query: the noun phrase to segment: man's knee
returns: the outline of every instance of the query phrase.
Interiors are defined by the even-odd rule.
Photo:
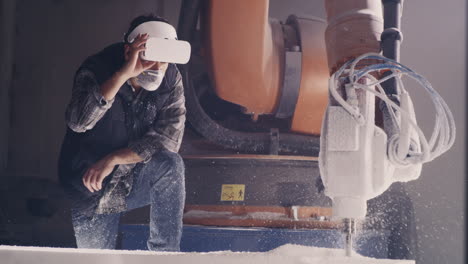
[[[163,167],[172,172],[174,172],[179,175],[183,175],[185,170],[185,166],[182,157],[177,153],[172,152],[168,151],[161,151],[153,157],[153,160],[155,160],[155,162],[162,162]]]
[[[182,170],[184,169],[184,165],[182,157],[177,153],[172,152],[168,151],[162,151],[160,154],[164,156],[164,162],[170,167],[178,170]]]

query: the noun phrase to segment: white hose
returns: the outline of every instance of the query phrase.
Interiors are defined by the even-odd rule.
[[[410,164],[417,164],[429,162],[446,152],[453,146],[456,134],[455,122],[452,113],[444,100],[424,77],[416,73],[404,65],[375,53],[368,53],[346,63],[335,73],[331,77],[329,83],[330,94],[336,101],[340,105],[354,117],[361,125],[365,122],[364,117],[360,112],[354,100],[345,100],[336,89],[343,83],[343,79],[346,78],[346,90],[353,89],[360,89],[374,95],[382,100],[386,105],[390,113],[390,117],[395,121],[400,132],[405,131],[411,128],[415,130],[419,136],[420,145],[416,149],[412,149],[407,155],[402,155],[401,149],[398,155],[398,140],[389,140],[389,150],[395,151],[388,151],[389,159],[396,165],[404,166]],[[428,140],[409,112],[405,110],[392,100],[385,93],[381,83],[395,77],[398,87],[399,95],[404,95],[408,94],[401,79],[403,76],[407,76],[417,81],[425,90],[429,95],[436,109],[434,128],[429,141]],[[382,61],[382,63],[372,64],[361,69],[356,69],[357,65],[364,60],[370,60],[375,60]],[[376,79],[373,74],[381,71],[389,71],[392,73],[381,79]],[[368,79],[371,83],[365,84],[359,82],[364,79]],[[401,117],[400,121],[397,120],[397,112]],[[408,141],[405,141],[406,148]]]

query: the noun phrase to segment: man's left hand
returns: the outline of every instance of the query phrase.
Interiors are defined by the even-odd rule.
[[[86,171],[83,177],[83,183],[87,189],[91,192],[98,191],[102,189],[102,183],[105,177],[109,176],[114,169],[115,165],[112,161],[112,157],[105,157],[94,164]]]

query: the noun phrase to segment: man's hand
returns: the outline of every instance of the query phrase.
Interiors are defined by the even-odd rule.
[[[102,182],[105,178],[111,174],[113,170],[116,165],[125,164],[131,164],[138,163],[144,160],[137,154],[128,148],[124,148],[116,151],[108,155],[102,159],[91,166],[85,173],[83,177],[83,183],[90,192],[98,191],[102,189]]]
[[[121,69],[116,72],[107,80],[101,85],[101,93],[106,100],[111,100],[115,97],[119,90],[125,82],[129,79],[137,76],[146,70],[150,68],[156,64],[156,62],[142,60],[140,57],[140,52],[146,50],[145,44],[148,38],[147,34],[143,35],[138,35],[135,39],[131,44],[125,44],[125,48],[124,52],[125,62]]]
[[[145,51],[146,49],[145,45],[148,39],[148,34],[142,34],[144,35],[139,34],[131,44],[125,44],[125,63],[120,70],[121,73],[125,75],[129,79],[138,76],[139,74],[155,65],[156,62],[152,61],[146,61],[140,58],[140,52]]]
[[[91,166],[85,173],[82,179],[85,186],[90,192],[98,191],[102,189],[102,182],[104,178],[110,175],[114,168],[115,164],[110,156],[109,156],[102,159]]]

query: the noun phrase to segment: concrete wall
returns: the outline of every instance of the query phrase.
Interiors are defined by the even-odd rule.
[[[457,138],[454,146],[450,152],[436,160],[424,166],[420,180],[407,184],[414,200],[419,230],[421,263],[463,263],[465,225],[465,199],[466,175],[465,167],[466,153],[466,69],[466,0],[439,1],[433,0],[425,1],[405,1],[403,24],[404,38],[401,57],[404,63],[426,77],[439,92],[451,108],[457,125]],[[434,112],[426,97],[416,97],[415,104],[419,109],[418,113],[420,126],[427,132],[432,130]],[[412,84],[408,90],[413,91],[418,88]]]
[[[138,0],[129,2],[125,0],[85,1],[47,0],[40,1],[22,0],[17,2],[16,22],[15,74],[12,87],[12,97],[11,101],[12,121],[10,132],[10,140],[8,172],[11,177],[22,176],[56,179],[56,160],[65,129],[64,118],[64,111],[70,97],[74,72],[83,60],[88,56],[98,51],[107,45],[120,41],[125,33],[132,18],[143,13],[154,12],[158,11],[158,1],[150,0]]]
[[[0,44],[0,120],[2,120],[0,127],[0,172],[6,169],[8,158],[8,144],[10,121],[10,99],[11,81],[13,68],[14,48],[15,8],[16,0],[2,0],[0,3],[0,36],[4,36]]]
[[[5,99],[6,87],[0,87],[3,101],[9,102],[12,120],[10,128],[2,130],[0,141],[9,134],[9,159],[6,177],[11,179],[21,176],[56,180],[56,161],[65,126],[64,121],[64,111],[71,94],[71,87],[74,72],[84,58],[111,43],[121,40],[131,18],[142,13],[157,12],[167,17],[175,25],[181,0],[132,0],[84,0],[80,1],[66,0],[16,0],[16,29],[14,59],[16,68],[12,85],[12,99]],[[402,50],[402,61],[429,79],[447,101],[455,115],[458,131],[458,138],[455,146],[449,153],[424,167],[421,179],[407,185],[414,200],[418,221],[421,255],[419,263],[431,264],[450,263],[463,263],[464,222],[465,150],[465,84],[466,66],[465,62],[466,8],[464,0],[441,1],[437,0],[406,1],[403,22],[404,40]],[[322,0],[272,0],[270,6],[270,16],[284,20],[290,14],[304,14],[325,17]],[[428,97],[415,99],[420,124],[427,132],[431,128],[433,119]],[[0,154],[6,152],[5,146],[0,144]],[[1,117],[8,116],[2,108]],[[419,89],[410,85],[410,91]]]

